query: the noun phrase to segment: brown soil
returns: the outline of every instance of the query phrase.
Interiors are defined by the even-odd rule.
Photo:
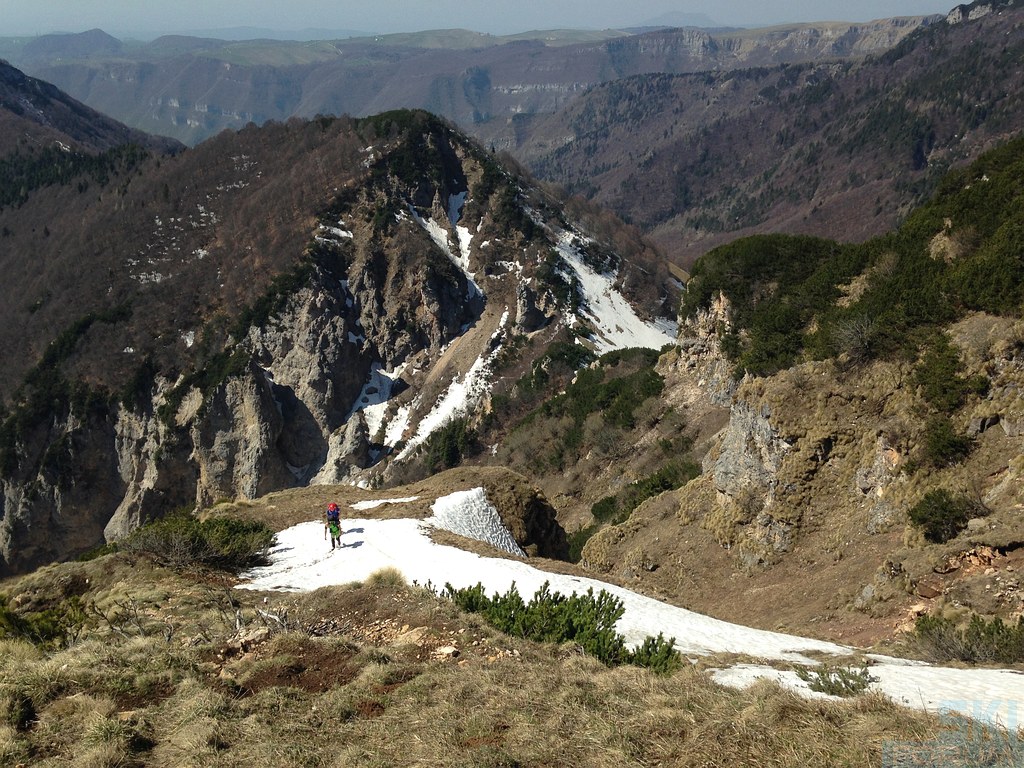
[[[278,686],[294,687],[310,692],[319,692],[351,682],[359,674],[359,667],[350,663],[356,651],[349,649],[341,649],[334,647],[328,647],[309,641],[303,645],[300,652],[294,654],[294,661],[281,666],[270,666],[262,668],[252,674],[245,677],[243,689],[248,693],[255,693],[268,688]]]

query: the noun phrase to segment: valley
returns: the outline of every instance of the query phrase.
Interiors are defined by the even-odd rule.
[[[979,1],[941,16],[757,30],[622,30],[507,39],[456,31],[313,44],[167,39],[141,45],[94,32],[2,44],[45,79],[0,61],[0,360],[0,763],[178,765],[192,749],[203,764],[390,764],[398,753],[378,736],[409,728],[420,765],[765,765],[891,764],[893,745],[952,750],[951,765],[1016,765],[1012,686],[1024,663],[1024,225],[1024,139],[1019,134],[1021,5]],[[528,608],[481,607],[518,578],[526,596],[546,577],[563,588],[603,585],[629,605],[616,627],[625,638],[500,633],[491,619]],[[315,555],[326,502],[344,502],[352,551]],[[838,675],[856,689],[816,699],[807,677]],[[319,733],[321,708],[341,708],[339,753]],[[622,659],[647,660],[650,670],[587,655],[607,642]],[[94,111],[114,95],[141,110],[133,115]],[[479,716],[438,703],[470,696],[483,701]],[[500,692],[531,679],[513,714]],[[981,763],[968,737],[977,725],[992,754]],[[160,719],[196,723],[196,743]],[[171,139],[148,134],[189,114]],[[439,736],[420,728],[425,711],[443,726]],[[210,102],[182,95],[200,83]],[[54,735],[64,716],[74,739]]]

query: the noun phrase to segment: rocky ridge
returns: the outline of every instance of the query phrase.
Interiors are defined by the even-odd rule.
[[[55,410],[36,412],[43,390],[35,372],[14,395],[5,428],[0,571],[18,571],[119,538],[142,523],[181,507],[207,507],[223,499],[254,498],[280,488],[315,483],[370,483],[397,458],[414,459],[433,431],[458,416],[477,418],[486,404],[491,364],[510,339],[555,330],[577,322],[565,297],[557,298],[554,286],[568,285],[573,271],[557,254],[572,239],[575,257],[584,258],[589,246],[539,191],[528,189],[479,148],[433,118],[418,113],[397,113],[357,125],[333,121],[272,127],[282,140],[302,145],[297,162],[326,161],[327,138],[341,152],[335,162],[345,181],[287,224],[287,238],[271,251],[280,264],[263,278],[239,283],[224,279],[247,247],[224,241],[234,222],[222,209],[205,224],[169,238],[159,262],[160,280],[139,281],[150,305],[146,326],[137,325],[134,312],[104,323],[116,337],[133,339],[105,368],[96,363],[110,341],[89,332],[68,339],[68,355],[56,379],[59,384]],[[250,169],[247,180],[232,191],[238,208],[286,181],[271,173],[263,132],[254,129],[232,162]],[[157,305],[177,301],[186,280],[200,286],[208,277],[221,280],[222,304],[188,317],[155,315]],[[158,178],[170,179],[193,160],[188,153],[161,166]],[[243,292],[242,306],[228,304],[231,291]],[[609,269],[608,254],[601,245],[602,269]],[[168,349],[158,341],[169,335],[176,340]]]
[[[48,36],[8,51],[14,63],[101,110],[143,130],[170,135],[193,145],[226,128],[238,129],[247,123],[321,114],[367,115],[393,108],[423,108],[451,119],[483,140],[500,145],[513,141],[519,116],[549,113],[564,107],[595,84],[648,72],[698,72],[862,56],[889,49],[912,31],[939,17],[918,16],[857,24],[823,22],[736,33],[720,33],[691,28],[658,30],[636,35],[610,33],[611,39],[562,43],[556,38],[479,38],[467,49],[456,34],[453,50],[403,37],[341,40],[314,44],[264,41],[241,43],[191,39],[160,39],[144,46],[125,46],[97,30],[76,35]]]
[[[586,568],[696,610],[773,629],[813,628],[818,635],[866,645],[912,627],[912,618],[922,613],[976,610],[1014,617],[1024,611],[1014,571],[1024,556],[1024,497],[1018,420],[1020,387],[1019,322],[982,314],[972,315],[949,330],[970,372],[985,372],[998,382],[983,396],[973,398],[957,413],[956,425],[976,436],[976,447],[966,462],[941,468],[915,470],[926,435],[920,391],[909,385],[910,364],[897,361],[854,367],[836,361],[806,362],[769,377],[731,379],[717,340],[729,316],[729,303],[723,298],[682,326],[679,348],[663,356],[659,368],[666,379],[665,400],[685,410],[687,421],[701,430],[698,446],[704,445],[703,474],[684,487],[644,502],[625,523],[600,530],[582,550]],[[987,513],[944,546],[927,545],[907,518],[907,510],[936,487],[956,489],[977,499]]]

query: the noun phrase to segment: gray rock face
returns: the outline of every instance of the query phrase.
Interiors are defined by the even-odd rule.
[[[747,528],[739,546],[739,556],[745,567],[750,568],[773,561],[777,555],[790,551],[793,543],[792,524],[773,518],[768,512],[761,511]]]
[[[318,471],[325,458],[328,436],[344,423],[369,371],[369,357],[363,350],[367,343],[354,308],[355,303],[343,284],[333,292],[305,288],[293,297],[290,308],[271,326],[250,329],[249,340],[256,360],[263,370],[281,420],[281,431],[276,440],[277,448],[297,481],[305,482]]]
[[[731,306],[725,295],[720,295],[707,310],[701,310],[691,319],[680,318],[680,333],[678,342],[680,351],[678,367],[687,374],[685,378],[691,382],[687,399],[691,404],[703,400],[714,406],[730,408],[737,385],[721,347],[721,333],[731,330]]]
[[[958,5],[947,14],[946,22],[951,25],[974,20],[988,15],[994,11],[992,5],[979,5],[975,6],[967,5]]]
[[[3,515],[0,525],[0,576],[25,570],[68,553],[86,551],[103,542],[103,527],[114,505],[108,503],[122,488],[113,456],[114,436],[106,423],[91,418],[84,422],[72,417],[54,420],[50,425],[51,441],[37,456],[32,470],[5,478],[0,486],[0,505]]]
[[[309,285],[293,294],[268,324],[251,328],[241,345],[249,361],[244,370],[203,391],[196,387],[176,393],[177,407],[169,414],[160,412],[180,383],[158,380],[148,401],[131,408],[117,404],[94,423],[82,423],[72,415],[52,425],[52,436],[39,440],[41,455],[23,462],[40,470],[5,479],[0,494],[3,516],[0,526],[0,575],[27,570],[44,562],[73,555],[125,536],[141,524],[177,508],[209,505],[221,499],[253,498],[275,489],[309,483],[316,476],[322,483],[347,479],[352,469],[370,465],[370,438],[364,419],[352,410],[375,361],[401,362],[408,353],[438,348],[456,336],[475,310],[464,301],[466,278],[452,270],[437,269],[424,276],[406,262],[420,254],[374,253],[352,267],[349,284],[317,271]],[[376,270],[382,260],[392,262],[385,270],[399,279],[382,285]]]
[[[783,439],[769,422],[770,413],[763,411],[755,411],[748,403],[740,401],[733,406],[729,424],[725,431],[717,458],[704,469],[713,475],[715,488],[721,493],[736,499],[754,493],[769,502],[777,483],[777,474],[785,455],[792,447]]]
[[[190,434],[199,475],[196,497],[197,505],[209,505],[221,498],[251,498],[293,483],[282,453],[275,449],[285,421],[274,400],[271,384],[258,368],[251,366],[244,376],[230,379],[206,404],[205,417],[191,425]]]

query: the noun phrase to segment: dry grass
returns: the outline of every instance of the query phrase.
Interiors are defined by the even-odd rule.
[[[97,619],[70,649],[48,654],[22,642],[0,641],[0,712],[12,712],[13,703],[28,697],[36,716],[22,729],[0,721],[0,764],[54,766],[404,766],[595,766],[879,766],[885,740],[925,742],[941,734],[941,722],[873,695],[842,703],[810,701],[767,682],[740,692],[715,685],[703,669],[691,666],[664,678],[630,667],[610,669],[568,647],[543,646],[500,636],[421,589],[401,585],[385,573],[365,586],[324,589],[301,595],[234,595],[247,631],[256,626],[254,608],[289,615],[290,631],[268,631],[261,639],[239,646],[233,621],[223,620],[225,595],[167,572],[153,571],[176,618],[202,630],[173,636],[114,628]],[[109,602],[114,594],[148,593],[154,587],[128,581],[132,570],[99,561],[81,573],[96,585],[99,571],[123,574],[82,598]],[[459,648],[458,655],[438,657],[433,651],[446,644]],[[392,644],[415,626],[417,640]],[[40,598],[48,586],[37,576],[33,584]],[[56,568],[51,575],[54,589],[63,573]]]

